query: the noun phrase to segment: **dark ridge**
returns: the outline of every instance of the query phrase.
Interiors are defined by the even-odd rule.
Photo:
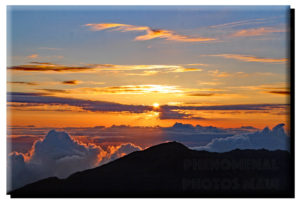
[[[12,197],[20,197],[24,198],[29,197],[83,197],[87,198],[96,197],[267,197],[293,197],[291,173],[289,173],[291,160],[290,153],[286,151],[248,150],[236,150],[224,153],[215,153],[204,151],[194,151],[177,142],[169,142],[150,147],[145,150],[132,153],[102,166],[76,173],[65,179],[59,179],[55,177],[45,179],[25,186],[9,193]]]

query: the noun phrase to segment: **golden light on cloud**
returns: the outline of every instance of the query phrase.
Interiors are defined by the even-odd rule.
[[[125,85],[121,86],[117,86],[99,87],[92,88],[90,87],[85,88],[67,89],[69,90],[63,89],[36,89],[38,90],[50,93],[77,94],[140,94],[159,93],[163,94],[174,93],[183,93],[185,89],[182,89],[177,86],[159,85]]]
[[[160,38],[173,41],[184,42],[205,42],[217,40],[215,38],[195,37],[193,37],[185,35],[181,35],[174,32],[175,31],[160,29],[153,29],[147,26],[138,26],[126,24],[112,23],[107,23],[93,24],[89,23],[91,24],[85,24],[85,26],[90,27],[92,31],[99,31],[107,29],[111,29],[113,31],[119,31],[124,32],[133,31],[146,32],[146,34],[142,35],[136,37],[135,40],[140,41],[149,40],[153,39]]]
[[[225,77],[229,77],[231,75],[229,73],[225,72],[221,72],[218,70],[212,70],[207,72],[212,76],[221,78]]]
[[[126,75],[133,76],[152,76],[157,74],[158,72],[159,74],[159,71],[155,71],[151,70],[152,71],[144,71],[141,73],[129,73]]]
[[[91,65],[87,65],[91,68],[97,68],[100,70],[110,70],[125,71],[140,70],[144,70],[146,71],[158,69],[175,69],[182,68],[182,66],[178,65],[142,65],[144,64],[138,65],[126,65],[108,64],[89,64]]]
[[[214,55],[202,55],[205,56],[209,56],[222,57],[228,59],[233,59],[248,62],[252,62],[269,63],[282,63],[288,61],[288,59],[286,58],[266,58],[258,57],[250,55],[246,55],[232,54],[216,54]]]
[[[34,58],[38,58],[39,55],[37,54],[34,54],[27,56],[27,58],[34,59]]]
[[[172,71],[173,72],[192,72],[197,71],[199,72],[204,71],[202,69],[198,68],[178,68]]]
[[[260,28],[246,29],[240,30],[234,33],[232,36],[236,37],[240,37],[255,36],[260,36],[265,35],[271,33],[281,32],[285,32],[287,30],[283,29],[277,29],[270,27],[262,27]]]
[[[155,75],[159,73],[174,73],[195,72],[200,72],[204,70],[200,68],[190,67],[184,67],[187,66],[191,66],[191,64],[175,65],[170,64],[168,65],[155,64],[147,65],[143,64],[137,65],[129,65],[107,64],[86,64],[81,66],[75,65],[64,65],[56,64],[48,62],[31,62],[28,64],[26,64],[8,67],[8,70],[20,71],[39,72],[45,72],[70,73],[77,72],[84,73],[99,72],[104,71],[110,73],[114,73],[122,71],[133,71],[126,75],[133,76],[151,76]],[[205,66],[205,64],[197,64],[197,66]],[[70,83],[63,83],[66,84],[72,84]],[[71,80],[74,81],[76,80]],[[76,83],[71,83],[74,84]]]

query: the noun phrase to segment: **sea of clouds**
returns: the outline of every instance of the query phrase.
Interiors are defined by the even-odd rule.
[[[85,143],[76,139],[75,133],[71,137],[68,133],[51,130],[41,139],[35,141],[27,153],[13,151],[8,155],[7,168],[7,187],[8,191],[12,190],[41,179],[54,176],[61,178],[65,178],[74,173],[99,166],[121,157],[135,151],[143,150],[137,142],[122,143],[116,146],[109,146],[104,148],[99,145],[91,143]],[[137,132],[138,131],[142,132],[149,129],[149,135],[145,136],[149,138],[152,131],[159,131],[159,135],[160,139],[156,139],[152,144],[155,144],[167,141],[178,141],[183,143],[192,149],[197,150],[204,150],[212,152],[225,152],[237,149],[248,149],[289,150],[290,138],[286,133],[284,129],[284,124],[280,124],[276,126],[271,130],[267,127],[262,130],[250,127],[244,127],[233,129],[223,129],[210,126],[206,127],[187,124],[176,123],[174,126],[167,128],[146,129],[136,128],[131,129],[126,126],[114,126],[110,128],[96,128],[92,130],[108,132],[106,137],[115,134],[119,137],[119,133],[112,133],[112,132],[128,130]],[[144,141],[149,141],[152,139],[144,139]],[[124,140],[135,140],[133,139],[121,139]],[[141,136],[142,134],[134,134]]]

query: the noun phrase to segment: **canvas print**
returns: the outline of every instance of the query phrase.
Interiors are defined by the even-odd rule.
[[[293,98],[293,39],[292,12],[289,6],[7,6],[7,193],[12,197],[86,197],[294,197]]]

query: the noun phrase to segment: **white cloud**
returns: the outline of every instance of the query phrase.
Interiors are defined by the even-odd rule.
[[[279,150],[289,150],[289,142],[290,140],[283,128],[284,124],[279,124],[271,130],[267,127],[261,131],[249,134],[240,135],[236,135],[224,138],[217,138],[212,140],[211,142],[204,146],[194,147],[191,149],[200,150],[204,150],[214,152],[225,152],[230,151],[236,149],[256,149]]]
[[[61,178],[66,178],[72,173],[92,168],[110,161],[137,150],[140,150],[141,148],[130,143],[118,146],[110,151],[104,151],[100,146],[84,144],[73,139],[65,132],[58,132],[52,129],[43,140],[39,140],[35,142],[30,152],[26,154],[16,153],[16,152],[9,154],[7,171],[8,175],[8,182],[7,186],[9,191],[20,187],[24,185],[47,177],[54,176]]]

